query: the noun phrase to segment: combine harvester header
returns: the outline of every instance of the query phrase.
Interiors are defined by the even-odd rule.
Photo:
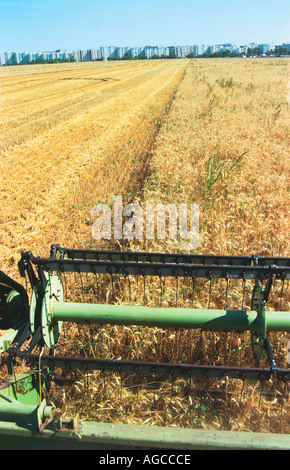
[[[10,377],[0,381],[0,448],[32,448],[137,449],[290,449],[290,439],[288,435],[172,428],[164,428],[144,426],[79,421],[77,417],[70,419],[53,418],[53,409],[43,397],[49,398],[49,384],[54,381],[54,369],[150,374],[156,374],[168,377],[178,377],[225,378],[255,381],[269,381],[273,379],[288,384],[290,377],[290,370],[278,366],[267,334],[271,332],[290,332],[290,312],[281,311],[281,301],[279,311],[268,310],[267,306],[274,285],[280,284],[280,299],[282,300],[286,282],[290,280],[290,258],[249,256],[217,256],[82,250],[65,249],[57,245],[52,245],[49,258],[36,257],[30,252],[23,252],[19,265],[20,275],[29,280],[32,295],[30,301],[27,290],[0,271],[1,328],[8,330],[0,338],[0,353],[5,354]],[[131,325],[162,328],[191,329],[205,331],[250,332],[254,367],[188,363],[170,363],[109,359],[90,357],[67,357],[56,353],[63,326],[67,322],[95,325]],[[119,278],[128,281],[136,277],[144,287],[144,305],[125,305],[100,303],[97,292],[93,303],[69,302],[65,299],[67,283],[66,277],[71,273],[81,278],[82,274],[94,276],[109,275],[114,283]],[[177,299],[174,307],[162,307],[162,298],[159,307],[146,306],[146,281],[149,290],[151,277],[159,278],[162,297],[162,280],[170,278],[179,286],[185,283],[191,285],[192,299],[196,294],[196,287],[202,279],[209,283],[207,308],[179,308]],[[221,279],[226,284],[224,309],[211,308],[212,283]],[[232,280],[241,283],[240,309],[228,309],[229,284]],[[13,366],[17,359],[26,362],[32,368],[26,373],[15,376]],[[245,307],[246,282],[252,285],[250,309]],[[267,356],[268,366],[260,367],[262,357]]]

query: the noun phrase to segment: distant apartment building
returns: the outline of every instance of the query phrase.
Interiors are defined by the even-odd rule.
[[[189,54],[193,53],[193,46],[176,46],[175,50],[175,54],[177,58],[186,58]]]
[[[258,44],[258,46],[262,51],[263,54],[265,54],[275,49],[275,45],[271,44]]]
[[[153,48],[147,47],[145,47],[143,51],[143,53],[146,58],[147,59],[151,59],[153,55]]]
[[[101,50],[101,54],[103,59],[106,60],[114,58],[117,58],[117,47],[115,46],[105,46],[100,48]]]
[[[207,51],[203,53],[207,54],[218,53],[227,51],[232,52],[237,52],[238,46],[234,45],[230,43],[223,43],[225,44],[220,44],[212,46],[209,46]]]
[[[129,53],[130,48],[128,47],[118,47],[116,53],[116,58],[119,59],[123,59],[126,55],[126,58]]]
[[[87,49],[85,49],[81,50],[73,51],[73,57],[76,62],[88,61],[92,60],[91,57],[91,51]]]
[[[15,55],[16,53],[12,51],[7,51],[5,52],[1,52],[0,55],[1,65],[11,65],[15,64]]]
[[[177,58],[183,58],[182,55],[183,55],[182,52],[182,46],[176,46],[175,49],[175,54]]]
[[[142,51],[142,55],[145,55],[147,59],[151,59],[153,57],[165,57],[169,56],[169,47],[158,46],[154,47],[148,47],[148,46]]]
[[[73,54],[72,54],[75,61],[78,62],[87,61],[89,59],[90,55],[87,49],[80,50],[74,51],[73,50]]]
[[[90,50],[84,49],[82,50],[80,50],[81,61],[90,61],[91,59],[91,57]]]
[[[244,46],[239,46],[239,54],[244,55],[246,55],[248,48],[248,46],[246,45],[242,45]]]
[[[100,60],[102,57],[101,53],[101,49],[100,48],[96,48],[94,49],[90,49],[91,60],[93,60],[91,61]]]
[[[128,52],[130,57],[134,58],[138,57],[141,53],[142,49],[138,47],[131,47]]]
[[[157,55],[159,57],[167,57],[169,54],[169,49],[168,47],[164,47],[160,46],[162,47],[157,47],[155,51],[155,55]]]
[[[47,52],[27,52],[26,55],[25,59],[27,64],[31,63],[31,62],[43,60],[48,60],[49,54],[51,53]]]
[[[238,46],[234,44],[230,47],[232,48],[229,50],[233,53],[238,54],[239,52],[239,46]]]
[[[226,48],[224,45],[211,45],[205,53],[212,54],[223,52],[227,49]]]
[[[259,46],[258,45],[258,44],[253,42],[254,43],[250,43],[246,46],[249,46],[247,47],[253,49]]]
[[[72,52],[74,53],[72,53],[74,61],[79,62],[81,61],[81,58],[80,51],[78,50],[74,51]]]
[[[70,54],[65,50],[60,50],[62,49],[55,51],[56,57],[57,59],[66,60],[68,60],[70,56]]]
[[[127,52],[126,48],[124,47],[118,47],[117,50],[116,55],[117,53],[117,58],[120,59],[122,59],[125,55]]]
[[[142,55],[146,57],[146,59],[151,59],[156,53],[156,48],[157,47],[147,46],[143,49],[142,54]]]
[[[5,54],[4,52],[0,52],[0,66],[5,65]]]
[[[169,55],[176,55],[176,50],[175,46],[171,46],[167,49],[169,49]]]
[[[197,57],[202,55],[205,54],[210,53],[210,45],[203,44],[201,45],[194,45],[193,48],[193,57]]]
[[[28,52],[16,52],[15,55],[15,63],[20,64],[27,64],[27,60]]]

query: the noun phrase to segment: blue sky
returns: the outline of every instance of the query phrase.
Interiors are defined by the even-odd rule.
[[[230,42],[239,45],[251,42],[279,44],[290,41],[290,0],[238,0],[113,0],[0,0],[0,51],[9,50],[31,52],[53,50],[63,48],[69,50],[97,47],[103,45],[130,46],[161,45],[167,46],[171,45],[216,44]]]

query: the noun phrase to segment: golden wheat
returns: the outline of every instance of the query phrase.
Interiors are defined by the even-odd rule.
[[[113,64],[79,64],[1,69],[2,113],[1,123],[2,133],[2,194],[0,258],[7,271],[15,277],[17,260],[22,247],[46,256],[49,243],[56,242],[70,247],[107,246],[92,240],[90,232],[92,207],[98,202],[112,203],[113,196],[122,195],[125,202],[191,204],[200,204],[200,238],[197,253],[242,255],[249,254],[289,256],[289,105],[286,100],[289,75],[289,60],[211,59],[186,61],[165,61]],[[65,390],[56,388],[51,398],[59,413],[74,414],[78,409],[81,417],[103,421],[219,429],[289,432],[289,401],[261,397],[261,383],[244,384],[240,381],[189,379],[161,381],[158,376],[148,377],[79,372],[73,375],[75,385]],[[248,334],[207,333],[130,327],[82,327],[66,324],[58,348],[65,354],[148,361],[216,363],[251,364],[252,356]],[[160,280],[152,278],[144,293],[142,282],[125,280],[113,285],[108,275],[78,283],[75,278],[68,285],[69,295],[76,301],[92,301],[96,290],[100,302],[143,304],[145,298],[148,305],[159,306],[162,291],[162,306],[175,306],[176,298],[180,306],[191,307],[192,285],[185,283],[181,286],[169,281],[161,285]],[[178,241],[145,240],[124,243],[129,249],[173,252],[181,249]],[[282,366],[286,366],[288,335],[270,335]],[[194,306],[198,307],[207,302],[207,283],[200,283]],[[232,283],[229,301],[235,306],[241,303],[240,287]],[[213,286],[212,299],[219,307],[223,304],[223,296],[217,286]],[[210,170],[223,169],[223,180],[214,183]],[[283,297],[284,308],[289,309],[289,293]]]
[[[9,270],[17,260],[22,249],[29,249],[38,254],[46,254],[51,243],[55,242],[68,246],[86,246],[91,240],[90,228],[87,224],[93,206],[100,201],[111,203],[116,191],[129,192],[129,183],[133,187],[142,181],[150,150],[162,116],[184,74],[187,62],[172,61],[142,62],[135,63],[107,64],[82,64],[10,68],[1,71],[0,79],[1,101],[1,201],[0,227],[1,232],[0,255],[2,266]]]
[[[219,60],[191,61],[168,114],[164,119],[150,160],[151,171],[143,186],[143,194],[131,199],[142,203],[200,203],[200,241],[197,251],[201,253],[232,254],[289,255],[288,222],[289,180],[289,165],[288,154],[289,136],[288,105],[286,101],[286,88],[288,77],[288,62]],[[99,372],[78,378],[73,388],[65,395],[55,394],[55,405],[69,413],[79,408],[85,394],[87,406],[81,406],[83,417],[91,416],[96,420],[155,425],[287,433],[289,432],[289,400],[280,398],[280,393],[289,390],[271,382],[267,385],[240,381],[193,379],[162,380],[157,376],[146,378],[114,374],[104,378]],[[82,330],[79,335],[71,333],[69,342],[62,341],[62,347],[74,348],[74,353],[82,349],[83,354],[109,358],[153,361],[240,365],[254,365],[249,334],[204,333],[188,331],[162,330],[155,328],[102,327]],[[144,297],[143,284],[132,281],[130,296],[125,282],[120,290],[108,278],[98,278],[99,297],[111,302],[142,304]],[[176,298],[180,306],[188,307],[192,305],[192,286],[186,282],[177,288],[174,281],[168,281],[162,285],[162,306],[174,306]],[[168,240],[146,240],[127,242],[130,249],[174,252],[180,250],[179,242]],[[271,334],[270,339],[281,367],[287,367],[287,342],[290,336]],[[146,292],[146,305],[159,306],[161,291],[160,279],[150,278]],[[224,181],[213,186],[206,162],[213,162],[224,170]],[[241,286],[231,282],[229,300],[232,308],[239,308],[242,300]],[[212,285],[212,302],[223,309],[225,284]],[[208,299],[208,283],[200,283],[194,307],[206,306]],[[284,293],[283,307],[289,310],[289,294]],[[246,299],[250,304],[251,286]],[[271,307],[277,308],[280,300]]]
[[[289,104],[287,100],[287,84],[289,80],[289,60],[191,60],[168,115],[158,135],[151,161],[151,174],[144,184],[143,203],[186,204],[200,204],[199,245],[196,252],[206,254],[241,255],[289,256],[289,182],[290,170],[289,147]],[[289,400],[284,409],[275,397],[270,401],[259,398],[260,384],[242,386],[238,380],[228,385],[233,394],[232,401],[227,403],[212,398],[209,392],[200,415],[183,411],[190,410],[188,393],[184,392],[183,397],[182,425],[191,425],[220,429],[289,432]],[[222,364],[238,358],[236,365],[251,363],[252,359],[248,336],[231,334],[227,337],[207,334],[202,345],[203,362]],[[148,240],[131,243],[131,248],[147,251],[159,251],[180,252],[180,240]],[[287,367],[287,344],[290,336],[270,334],[270,339],[282,367]],[[240,308],[242,293],[238,285],[232,282],[230,298],[233,308]],[[212,302],[221,309],[225,290],[219,285],[212,293]],[[199,295],[205,307],[208,297],[208,289],[205,284]],[[283,304],[285,311],[290,309],[289,291],[284,293]],[[201,403],[195,397],[193,405],[200,411]],[[187,306],[187,296],[179,298],[181,305]],[[199,343],[197,335],[190,337],[197,348]],[[271,308],[279,309],[279,299]],[[198,354],[193,351],[192,360],[198,359]],[[215,181],[219,170],[223,176]]]

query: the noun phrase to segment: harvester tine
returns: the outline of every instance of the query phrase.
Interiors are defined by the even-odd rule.
[[[119,371],[120,373],[120,399],[122,402],[123,391],[122,376],[122,372],[121,367]]]
[[[229,404],[230,402],[230,394],[228,392],[228,378],[226,375],[224,378],[224,382],[223,387],[222,389],[225,402],[225,406],[228,408],[230,408]]]
[[[68,298],[67,284],[67,281],[65,271],[63,270],[62,272],[63,276],[64,284],[63,282],[64,286],[64,298],[66,302]]]
[[[259,406],[260,409],[261,402],[261,398],[263,393],[264,387],[264,380],[262,377],[260,380],[261,385],[260,390],[259,403],[258,407]]]
[[[194,302],[195,286],[195,278],[196,277],[192,276],[192,309],[193,307]]]
[[[210,283],[209,288],[209,292],[208,307],[207,307],[209,310],[211,301],[212,283],[212,276],[210,273],[209,277]]]
[[[284,406],[285,402],[286,390],[286,382],[284,382],[284,391],[279,392],[281,391],[276,392],[278,393],[278,398],[280,398],[281,406],[281,418],[282,420]],[[278,380],[276,380],[276,381],[278,385]]]
[[[93,292],[93,298],[95,302],[96,296],[96,291],[92,277],[90,279],[90,285]]]
[[[77,272],[75,271],[74,270],[73,275],[75,285],[79,284],[78,283],[77,276]]]
[[[270,294],[271,289],[273,285],[274,279],[275,281],[275,277],[274,273],[271,272],[269,275],[265,288],[265,298],[266,302],[268,301]]]
[[[114,303],[115,301],[115,297],[114,282],[114,276],[111,272],[110,276],[111,286],[111,303]]]
[[[287,400],[289,400],[289,390],[288,383],[286,380],[284,383],[284,393],[282,393],[282,397],[281,412],[281,418],[282,416],[285,403],[287,403]]]
[[[127,276],[128,282],[128,286],[129,298],[130,303],[132,299],[131,296],[131,284],[130,277],[129,275]]]
[[[154,374],[153,376],[154,380],[153,391],[153,398],[155,405],[156,403],[156,398],[157,382],[157,374]]]
[[[283,300],[284,290],[285,279],[283,279],[282,284],[280,296],[280,310],[282,310],[282,304]]]
[[[84,287],[83,282],[82,275],[79,270],[79,275],[81,283],[81,291],[82,299],[83,303],[85,303],[84,294]]]
[[[106,371],[103,365],[101,369],[102,384],[103,388],[103,391],[106,395],[107,383],[107,376]]]
[[[244,307],[245,291],[246,287],[246,276],[244,273],[243,282],[242,280],[243,284],[242,297],[242,304],[241,308],[243,311]]]
[[[96,290],[97,292],[97,298],[100,299],[100,287],[99,280],[99,276],[95,271]]]
[[[144,274],[143,276],[143,286],[144,294],[143,301],[145,307],[146,305],[146,278]]]
[[[25,289],[27,293],[28,291],[28,281],[26,273],[26,271],[24,271],[25,285]]]
[[[242,382],[242,386],[240,396],[239,402],[239,406],[241,406],[241,405],[243,398],[245,386],[245,379],[243,379]]]
[[[90,380],[89,373],[88,375],[88,370],[86,370],[85,375],[84,386],[85,384],[85,392],[87,396],[88,398],[89,396]]]
[[[174,384],[175,380],[173,372],[171,370],[171,392],[170,401],[170,405],[171,405],[173,398]]]
[[[226,286],[226,292],[225,297],[224,310],[228,309],[227,308],[228,298],[229,282],[229,277],[227,272],[226,283],[227,283]]]
[[[137,381],[136,390],[137,401],[139,400],[139,396],[140,378],[139,368],[137,366],[135,372],[135,377],[137,377]]]
[[[160,307],[162,306],[163,292],[163,288],[162,277],[163,276],[159,275],[160,283]]]

